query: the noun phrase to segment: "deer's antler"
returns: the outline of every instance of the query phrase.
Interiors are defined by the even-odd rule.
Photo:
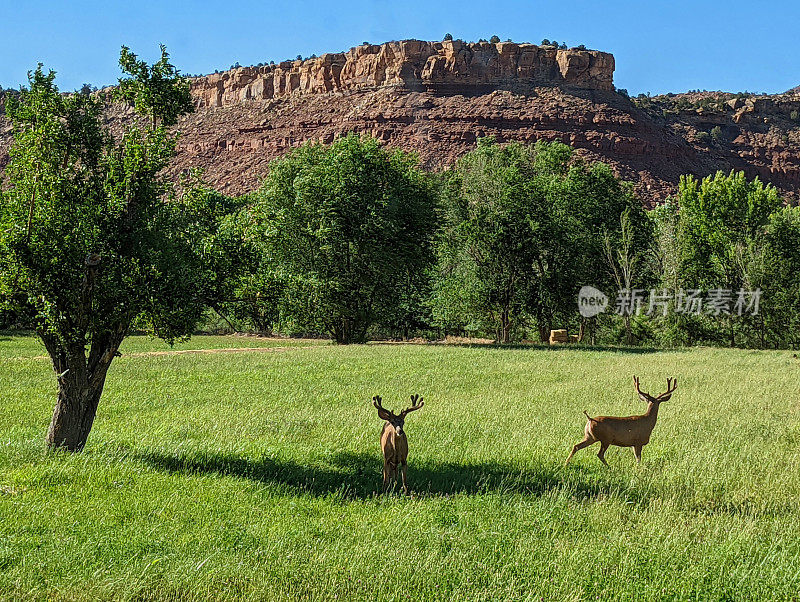
[[[634,375],[633,378],[634,383],[636,392],[639,395],[647,398],[651,398],[651,397],[648,393],[644,392],[640,389],[640,384],[639,379],[638,377]]]
[[[663,393],[656,398],[660,401],[665,401],[669,399],[674,391],[677,389],[677,378],[667,378],[667,392]]]
[[[423,398],[416,394],[410,397],[412,404],[412,406],[402,411],[401,415],[405,416],[408,413],[419,409],[423,407],[424,403]]]
[[[656,397],[654,397],[645,392],[640,389],[639,378],[635,376],[633,377],[635,388],[637,393],[646,400],[650,400],[659,402],[668,400],[677,387],[677,378],[667,378],[667,391]]]

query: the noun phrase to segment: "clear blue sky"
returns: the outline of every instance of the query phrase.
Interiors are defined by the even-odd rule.
[[[680,91],[691,89],[780,92],[800,84],[800,0],[700,0],[512,1],[378,0],[269,2],[252,0],[172,1],[133,0],[128,2],[83,0],[41,1],[33,0],[3,0],[0,9],[0,86],[15,87],[26,80],[26,72],[40,62],[57,71],[61,90],[72,90],[87,82],[98,86],[116,82],[119,47],[124,43],[147,60],[156,58],[158,42],[166,43],[176,65],[185,73],[207,73],[226,68],[237,61],[244,65],[344,50],[365,41],[375,43],[402,38],[441,39],[446,32],[468,41],[493,36],[537,43],[546,38],[612,52],[617,58],[616,84],[632,93]]]

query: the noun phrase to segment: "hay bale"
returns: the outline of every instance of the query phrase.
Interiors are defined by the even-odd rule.
[[[569,337],[566,329],[556,329],[551,331],[549,340],[550,344],[563,343],[569,343]]]

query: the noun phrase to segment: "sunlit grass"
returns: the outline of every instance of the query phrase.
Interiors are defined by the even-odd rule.
[[[297,347],[283,351],[171,355],[130,355],[136,351],[159,350],[144,340],[133,340],[113,367],[87,450],[79,455],[47,455],[42,444],[54,397],[53,373],[32,339],[7,336],[0,349],[0,597],[71,599],[121,598],[130,599],[517,599],[794,599],[800,591],[800,362],[789,353],[705,349],[649,353],[386,345]],[[628,415],[644,409],[633,393],[631,374],[641,375],[642,388],[658,394],[669,376],[678,376],[680,389],[664,406],[640,467],[629,449],[610,448],[608,470],[595,457],[596,447],[579,452],[566,469],[562,463],[584,429],[582,412]],[[412,392],[424,394],[426,406],[408,417],[410,498],[376,495],[380,485],[379,421],[369,399],[380,393],[387,407],[401,408]],[[190,340],[185,348],[226,347],[225,337]],[[260,345],[247,338],[240,347]]]
[[[170,345],[159,339],[142,335],[127,337],[119,351],[124,354],[133,354],[178,351],[282,347],[307,346],[329,344],[328,340],[277,338],[243,335],[229,336],[196,336],[187,341],[178,342]],[[38,358],[45,359],[46,350],[37,337],[31,334],[20,335],[0,332],[0,359]]]

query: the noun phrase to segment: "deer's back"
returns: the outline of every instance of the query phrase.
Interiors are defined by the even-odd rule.
[[[648,443],[654,424],[650,424],[647,416],[634,416],[622,417],[600,416],[587,422],[586,433],[591,434],[594,438],[612,445],[624,446],[644,445]]]

